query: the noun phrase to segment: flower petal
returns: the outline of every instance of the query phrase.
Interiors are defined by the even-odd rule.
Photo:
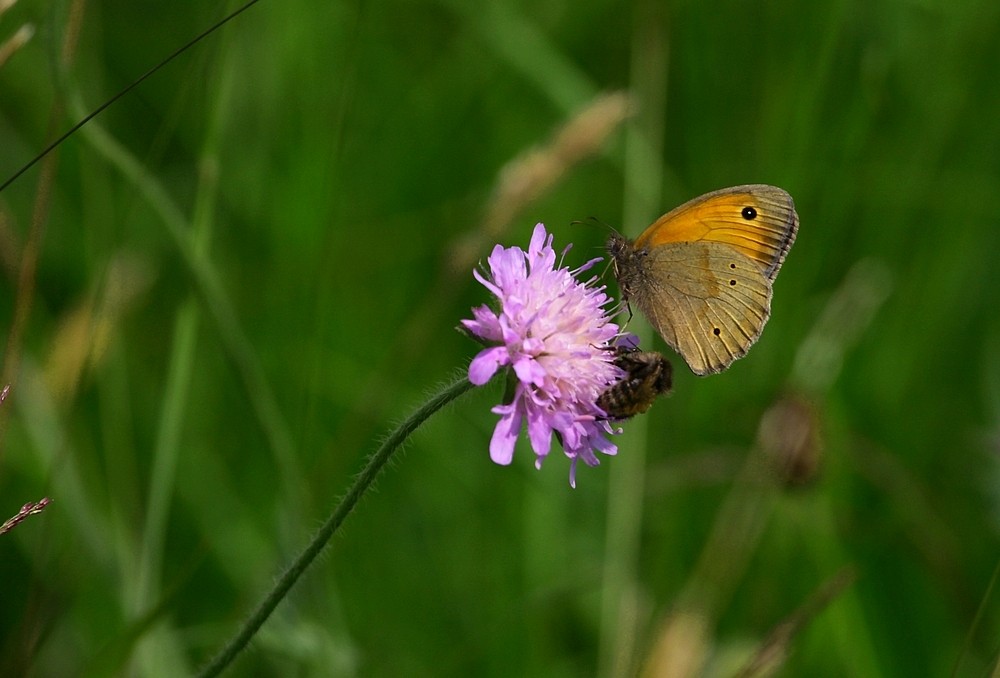
[[[505,347],[493,347],[481,351],[473,360],[470,364],[468,373],[469,381],[475,385],[482,385],[489,381],[499,368],[500,365],[509,362],[509,356]]]
[[[537,412],[528,413],[528,435],[532,448],[540,460],[549,454],[551,446],[552,432],[552,428],[542,414]]]
[[[506,408],[510,411],[502,417],[496,426],[490,444],[490,453],[492,461],[501,465],[509,465],[512,461],[515,444],[521,427],[521,413],[515,408]],[[494,408],[495,411],[502,408]]]
[[[546,371],[537,361],[532,358],[522,356],[513,361],[513,366],[515,374],[522,383],[540,386],[544,383],[544,379],[546,375]]]

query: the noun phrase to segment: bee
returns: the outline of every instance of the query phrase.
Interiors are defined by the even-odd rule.
[[[598,396],[597,404],[607,415],[608,419],[623,420],[645,412],[650,408],[658,396],[668,393],[672,386],[672,365],[664,356],[657,352],[643,351],[636,349],[616,348],[617,356],[614,361],[616,365],[626,372],[626,376],[616,383],[610,386]]]

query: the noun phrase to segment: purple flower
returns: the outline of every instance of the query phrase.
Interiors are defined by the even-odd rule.
[[[469,380],[476,385],[484,384],[502,367],[511,366],[516,380],[512,400],[491,409],[502,417],[497,424],[489,447],[492,460],[504,466],[512,461],[515,443],[525,420],[538,469],[550,450],[553,432],[557,435],[571,463],[570,484],[575,487],[576,462],[581,459],[591,467],[599,463],[595,451],[614,456],[618,448],[603,436],[620,431],[612,428],[595,402],[600,394],[625,374],[612,363],[614,354],[607,348],[619,333],[618,325],[611,323],[604,307],[609,301],[603,286],[595,287],[596,276],[582,284],[574,277],[601,260],[594,259],[575,270],[555,268],[556,258],[551,237],[540,222],[535,227],[527,253],[520,248],[496,246],[488,259],[490,275],[486,277],[477,270],[473,274],[499,301],[498,312],[485,305],[473,309],[474,319],[461,321],[465,329],[488,345],[469,365]]]

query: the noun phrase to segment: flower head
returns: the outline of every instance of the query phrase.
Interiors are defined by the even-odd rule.
[[[466,330],[488,345],[469,365],[469,380],[476,385],[484,384],[502,367],[512,367],[515,383],[512,399],[491,409],[500,416],[490,444],[491,459],[498,464],[509,464],[524,420],[538,469],[550,450],[552,436],[555,432],[571,462],[570,483],[575,487],[576,462],[581,459],[590,466],[599,464],[595,451],[613,456],[618,448],[603,436],[615,432],[596,403],[598,396],[625,374],[613,362],[614,354],[607,348],[619,332],[618,326],[610,321],[604,308],[609,300],[602,286],[594,286],[595,277],[583,284],[574,277],[601,260],[594,259],[575,270],[555,267],[556,259],[551,240],[542,223],[535,226],[527,253],[520,248],[496,246],[488,259],[489,277],[475,270],[474,277],[496,296],[500,307],[496,311],[485,305],[473,309],[473,319],[461,321]]]

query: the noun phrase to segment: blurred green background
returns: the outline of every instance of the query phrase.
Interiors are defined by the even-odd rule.
[[[11,395],[1,407],[0,520],[46,495],[53,504],[0,539],[0,676],[176,676],[191,673],[217,651],[327,515],[385,433],[441,383],[461,373],[478,348],[453,328],[487,297],[470,272],[496,242],[526,246],[533,224],[545,221],[574,266],[599,253],[606,231],[569,223],[594,216],[635,236],[660,213],[700,193],[739,183],[776,183],[794,195],[802,227],[775,287],[772,320],[750,354],[721,375],[697,379],[675,358],[675,393],[623,428],[618,456],[579,470],[577,490],[568,488],[568,460],[554,453],[539,472],[525,444],[509,468],[492,465],[487,451],[499,389],[481,388],[440,414],[418,433],[231,671],[246,676],[505,676],[744,675],[831,676],[998,675],[1000,594],[989,591],[1000,554],[1000,318],[993,265],[1000,252],[1000,5],[993,0],[837,2],[305,2],[261,2],[142,84],[0,194],[0,334]],[[58,134],[236,5],[196,2],[21,2],[0,18],[0,41],[31,21],[36,36],[0,68],[0,179],[7,178]],[[622,123],[624,91],[635,115]]]

